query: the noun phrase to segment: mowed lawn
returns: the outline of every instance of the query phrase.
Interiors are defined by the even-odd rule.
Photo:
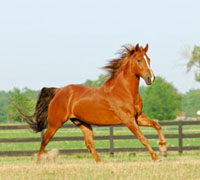
[[[95,163],[93,159],[88,154],[74,155],[62,155],[58,156],[55,162],[47,163],[42,164],[38,165],[34,162],[36,161],[34,157],[0,157],[0,179],[3,180],[62,180],[196,180],[200,179],[200,152],[196,151],[190,152],[185,152],[180,156],[175,152],[169,152],[168,158],[163,158],[161,162],[153,162],[150,158],[148,153],[137,153],[134,155],[131,153],[115,153],[114,157],[110,157],[110,155],[103,153],[99,155],[103,158],[103,163]]]
[[[40,146],[40,142],[22,142],[18,143],[0,143],[0,151],[21,151],[34,150],[38,150]],[[0,130],[0,139],[13,138],[26,138],[41,137],[41,133],[34,133],[29,129],[17,130]],[[50,141],[47,147],[47,150],[54,148],[61,149],[86,149],[84,141],[69,141]],[[114,140],[114,148],[127,148],[144,147],[137,139],[129,140]],[[55,137],[70,137],[83,136],[79,128],[60,128],[56,133]],[[200,133],[200,126],[183,126],[183,134],[194,134]],[[94,136],[109,136],[109,127],[99,127],[94,129]],[[125,127],[114,127],[114,135],[134,135]],[[183,146],[200,146],[200,142],[199,138],[186,139],[187,138],[183,140]],[[163,134],[178,134],[178,126],[163,126]],[[109,148],[110,144],[108,140],[95,140],[95,147],[99,149],[104,148]],[[156,130],[150,127],[141,127],[142,132],[146,135],[157,134]],[[178,146],[178,139],[173,139],[169,138],[167,141],[167,147],[173,147]],[[149,142],[152,147],[157,147],[158,139],[149,139]]]
[[[45,162],[39,165],[36,164],[36,159],[34,156],[26,157],[8,157],[4,156],[0,157],[0,180],[53,180],[99,180],[103,179],[107,180],[130,180],[128,179],[142,180],[196,180],[200,179],[200,151],[186,151],[180,156],[178,152],[168,152],[168,158],[162,158],[158,152],[158,156],[163,160],[160,162],[153,162],[148,152],[139,152],[115,153],[112,158],[109,153],[100,153],[100,156],[104,162],[97,164],[89,153],[84,154],[64,155],[58,155],[55,162]],[[40,142],[28,142],[24,143],[0,143],[0,151],[10,151],[17,150],[21,151],[28,150],[38,150],[40,146]],[[36,134],[29,130],[0,130],[0,138],[25,138],[40,137],[40,133]],[[65,141],[59,142],[51,141],[47,147],[47,151],[54,148],[61,149],[85,149],[84,141]],[[135,140],[114,140],[114,148],[139,147],[144,147],[137,139]],[[78,128],[66,129],[62,128],[54,135],[57,137],[67,137],[82,136],[81,132]],[[94,136],[109,136],[109,127],[101,127],[99,128],[94,128]],[[184,126],[183,131],[184,134],[200,133],[200,130],[199,126]],[[114,129],[114,135],[133,135],[126,127],[118,127]],[[200,142],[199,137],[195,139],[184,139],[183,144],[185,146],[200,146]],[[168,127],[163,127],[164,134],[178,134],[178,129],[175,125]],[[109,148],[109,140],[96,140],[95,143],[96,148]],[[147,135],[152,134],[158,134],[153,128],[145,127],[147,128],[141,128],[142,132]],[[167,139],[167,147],[174,147],[178,145],[178,139]],[[158,139],[151,139],[149,141],[152,146],[156,147]]]

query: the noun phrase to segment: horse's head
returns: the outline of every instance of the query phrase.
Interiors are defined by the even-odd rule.
[[[107,66],[103,67],[105,69],[110,73],[110,78],[107,80],[109,81],[113,79],[122,71],[127,72],[133,72],[131,73],[138,77],[142,77],[145,81],[147,85],[148,85],[152,84],[155,78],[155,77],[150,67],[150,60],[146,53],[147,53],[148,49],[148,43],[145,47],[145,48],[140,47],[138,43],[136,46],[122,46],[125,48],[120,51],[121,56],[120,58],[111,60]],[[127,68],[130,68],[131,71],[127,71]]]
[[[147,53],[148,49],[148,44],[144,47],[146,48],[139,47],[139,44],[137,44],[134,49],[134,53],[130,56],[132,63],[133,73],[137,76],[142,77],[147,85],[151,85],[155,79],[154,73],[152,71],[150,67],[150,60],[146,53]]]

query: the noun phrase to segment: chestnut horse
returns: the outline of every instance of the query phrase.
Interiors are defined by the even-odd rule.
[[[38,163],[40,160],[40,156],[44,151],[45,147],[57,131],[67,120],[71,120],[76,126],[80,128],[84,136],[86,146],[96,161],[97,162],[101,161],[101,160],[95,149],[93,139],[93,131],[91,125],[103,126],[112,125],[120,125],[122,124],[129,128],[130,130],[140,141],[147,149],[150,153],[152,159],[157,161],[158,157],[149,144],[145,136],[143,135],[138,126],[146,126],[153,127],[157,130],[160,141],[159,142],[159,148],[163,156],[166,156],[166,142],[159,123],[147,117],[146,115],[142,113],[142,100],[138,92],[140,77],[143,78],[147,85],[151,85],[155,78],[150,66],[150,60],[146,53],[148,50],[148,44],[143,48],[138,45],[133,47],[125,46],[121,54],[120,58],[111,60],[108,65],[104,67],[110,74],[109,79],[100,87],[89,87],[81,85],[69,85],[63,88],[43,88],[40,94],[40,96],[36,105],[35,113],[31,116],[27,116],[22,113],[20,109],[18,109],[26,119],[26,121],[34,131],[39,132],[46,128],[47,129],[43,137],[43,140],[38,155]]]

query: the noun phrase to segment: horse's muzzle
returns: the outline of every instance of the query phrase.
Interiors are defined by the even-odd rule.
[[[150,75],[146,75],[144,78],[145,82],[147,85],[151,85],[154,81],[155,80],[155,76]]]

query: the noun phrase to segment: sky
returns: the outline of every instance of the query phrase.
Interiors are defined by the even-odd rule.
[[[193,72],[187,73],[186,70],[187,59],[182,55],[185,50],[191,52],[195,45],[200,45],[200,0],[137,0],[72,0],[9,0],[7,1],[0,1],[0,90],[8,91],[16,87],[21,89],[27,87],[31,89],[38,90],[44,87],[61,87],[71,84],[79,84],[84,83],[87,79],[96,80],[100,74],[106,73],[100,68],[105,65],[109,60],[117,57],[116,52],[125,44],[134,44],[139,43],[142,47],[149,43],[149,51],[147,53],[151,60],[151,68],[156,76],[161,76],[174,85],[180,93],[185,93],[194,88],[200,88],[200,83],[195,82]],[[141,79],[141,85],[146,84]]]

